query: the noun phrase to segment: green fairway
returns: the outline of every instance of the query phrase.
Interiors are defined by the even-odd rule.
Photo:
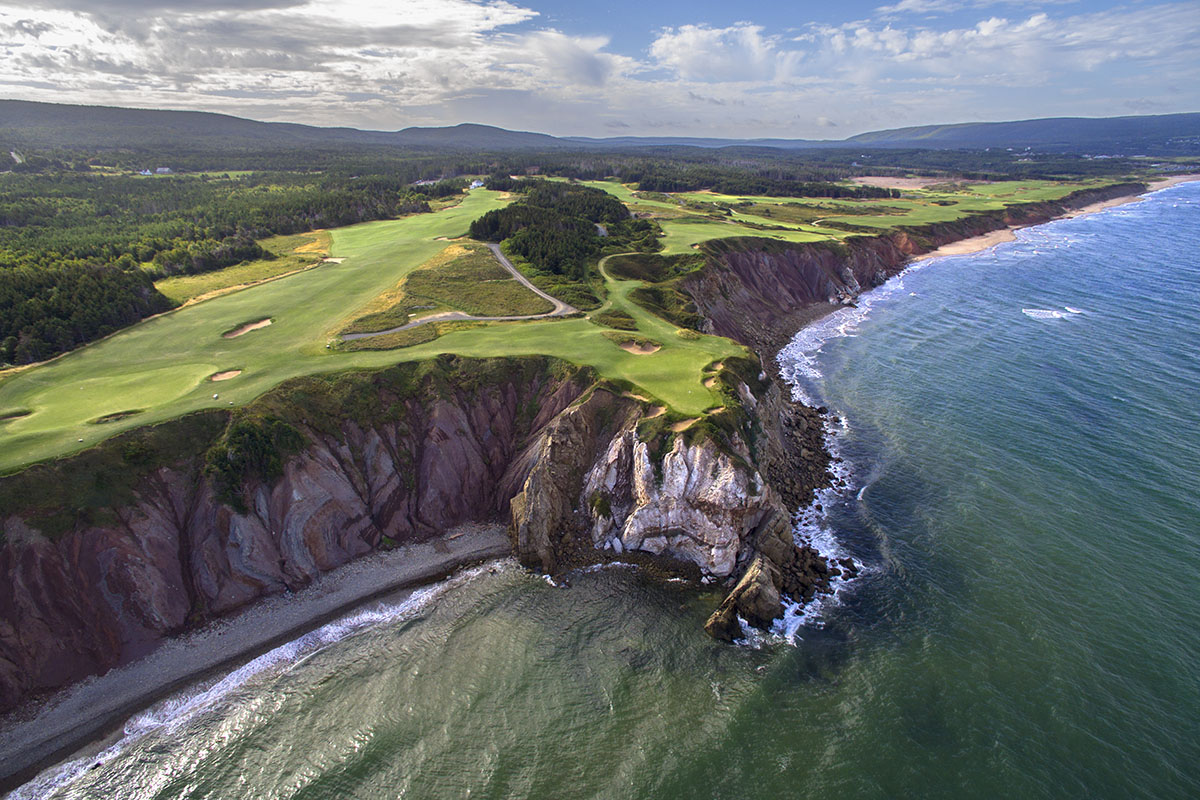
[[[361,308],[448,246],[441,238],[462,236],[472,219],[505,203],[498,193],[478,189],[460,204],[437,213],[357,225],[332,231],[331,256],[346,259],[163,314],[46,364],[11,373],[0,380],[0,412],[28,410],[33,413],[0,421],[0,470],[8,471],[29,463],[81,449],[119,431],[201,409],[245,403],[291,376],[349,368],[379,366],[451,352],[474,356],[545,354],[596,367],[604,376],[627,380],[684,414],[696,414],[716,403],[716,396],[702,385],[702,369],[714,360],[746,351],[728,340],[715,337],[682,338],[669,323],[659,320],[625,299],[636,281],[610,282],[610,303],[636,318],[640,330],[664,345],[653,355],[630,354],[604,336],[605,329],[584,319],[497,324],[451,333],[425,345],[396,350],[344,352],[325,348],[332,338]],[[273,324],[229,340],[221,335],[244,324],[270,318]],[[226,370],[243,370],[233,379],[213,383],[208,377]],[[101,424],[94,420],[132,411],[138,412]]]

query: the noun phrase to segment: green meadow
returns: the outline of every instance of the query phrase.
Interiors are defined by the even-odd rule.
[[[311,233],[267,242],[282,257],[170,282],[163,289],[179,300],[230,287],[236,289],[146,321],[47,363],[0,374],[0,472],[79,450],[121,431],[202,409],[244,404],[290,377],[353,368],[374,367],[450,353],[476,357],[547,355],[595,367],[603,376],[631,383],[637,393],[665,404],[677,415],[695,416],[719,404],[719,397],[703,384],[712,362],[747,351],[729,340],[681,330],[630,301],[629,294],[641,281],[612,279],[602,268],[607,298],[603,307],[586,317],[463,326],[424,343],[396,349],[348,349],[337,346],[337,333],[395,289],[408,275],[453,245],[445,240],[462,236],[473,219],[508,202],[498,193],[480,189],[438,212],[329,230],[328,254],[342,261],[275,278],[322,255],[325,243]],[[792,203],[831,206],[830,199],[739,197],[694,193],[679,196],[686,201],[754,203],[756,213],[719,218],[659,199],[636,197],[629,186],[600,180],[589,183],[654,216],[664,231],[663,254],[688,253],[700,241],[738,236],[758,236],[798,242],[844,237],[845,231],[764,217],[761,207]],[[885,205],[902,213],[830,217],[854,224],[882,227],[953,219],[965,213],[998,209],[1015,202],[1058,199],[1081,185],[1027,181],[972,185],[952,192],[912,191],[900,199],[835,202],[842,204]],[[620,347],[623,335],[599,323],[616,319],[632,340],[650,340],[662,347],[653,353],[639,354]],[[222,335],[266,319],[271,323],[231,339]],[[235,377],[213,382],[213,375],[236,373]],[[265,282],[236,290],[241,284],[273,277]]]

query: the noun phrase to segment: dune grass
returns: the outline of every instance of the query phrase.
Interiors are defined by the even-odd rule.
[[[343,329],[343,333],[377,332],[401,326],[421,317],[452,310],[476,316],[526,316],[547,313],[553,310],[553,305],[515,280],[484,245],[470,242],[451,244],[419,268],[411,272],[395,287],[374,298],[362,309],[361,314]],[[398,337],[396,341],[427,341],[429,337],[410,336]]]

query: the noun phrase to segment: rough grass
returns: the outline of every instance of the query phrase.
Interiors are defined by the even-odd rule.
[[[623,311],[615,309],[609,309],[604,311],[595,313],[589,316],[589,319],[597,324],[616,329],[629,331],[636,330],[637,326],[636,320],[630,315]]]
[[[406,325],[410,320],[442,311],[455,310],[475,316],[530,316],[553,311],[553,305],[516,281],[485,246],[474,243],[450,245],[419,268],[409,274],[393,289],[372,300],[361,316],[353,320],[343,329],[344,333],[375,332]],[[354,349],[379,349],[359,346]],[[397,341],[413,338],[401,336]]]
[[[156,282],[155,287],[173,302],[181,304],[201,296],[267,280],[318,265],[329,253],[331,237],[328,231],[315,231],[291,236],[276,236],[260,241],[260,245],[275,255],[275,259],[261,259],[202,274],[170,277]]]
[[[513,278],[485,246],[476,244],[450,246],[430,262],[412,273],[405,279],[404,292],[411,300],[431,302],[476,316],[517,316],[543,314],[553,310],[553,304],[532,292]]]

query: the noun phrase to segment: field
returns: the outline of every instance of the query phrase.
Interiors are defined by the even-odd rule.
[[[510,201],[495,191],[475,190],[457,204],[436,212],[330,230],[327,245],[317,237],[273,241],[283,256],[308,263],[327,246],[330,256],[341,260],[204,300],[149,320],[48,363],[0,376],[0,472],[78,450],[120,431],[202,409],[244,403],[292,376],[430,358],[445,352],[480,357],[542,354],[594,366],[602,375],[634,384],[637,393],[665,404],[679,415],[696,416],[720,402],[718,396],[704,385],[705,371],[714,361],[746,352],[732,341],[680,329],[630,300],[641,280],[611,278],[600,263],[607,299],[591,316],[505,323],[456,323],[391,343],[397,350],[345,349],[335,346],[337,334],[366,311],[386,311],[403,299],[398,288],[429,300],[420,304],[480,312],[490,302],[509,303],[513,298],[493,297],[478,280],[500,280],[497,264],[480,260],[478,251],[445,241],[462,236],[473,219]],[[954,218],[967,211],[998,209],[1011,202],[1059,198],[1079,185],[1011,181],[950,192],[908,192],[903,198],[868,202],[903,209],[903,214],[839,216],[854,224],[890,225]],[[691,253],[698,241],[735,236],[766,236],[796,242],[848,236],[847,232],[794,222],[776,230],[763,230],[746,223],[773,223],[761,216],[740,214],[724,219],[692,213],[679,217],[679,202],[635,197],[627,185],[592,182],[627,202],[663,212],[664,254]],[[194,296],[269,277],[272,269],[257,262],[204,276],[194,284],[171,287],[177,297]],[[708,202],[793,203],[829,207],[829,199],[726,197],[703,194]],[[230,339],[221,335],[241,326],[270,319],[271,324]],[[657,351],[642,353],[619,346],[624,340],[661,345]],[[220,383],[210,380],[215,374],[239,372]],[[450,248],[455,257],[436,260]],[[605,321],[621,326],[618,335]]]

